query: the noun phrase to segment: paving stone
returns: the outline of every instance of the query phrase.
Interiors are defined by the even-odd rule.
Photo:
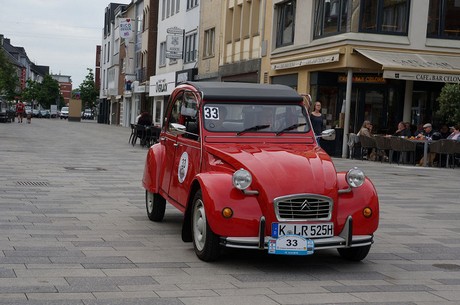
[[[189,305],[277,304],[368,304],[429,305],[459,304],[460,278],[460,236],[460,199],[457,192],[460,179],[460,169],[426,168],[348,159],[333,159],[337,169],[343,171],[355,166],[362,168],[372,180],[380,197],[380,224],[375,236],[375,242],[367,258],[358,263],[350,263],[340,258],[335,250],[320,251],[309,257],[274,256],[255,251],[226,250],[218,262],[206,263],[197,259],[191,243],[183,243],[181,239],[182,214],[168,204],[164,222],[154,223],[147,219],[145,209],[145,194],[141,182],[147,149],[127,144],[130,129],[91,122],[73,122],[37,119],[30,125],[0,124],[0,160],[9,160],[13,155],[17,162],[0,162],[0,304],[19,305],[130,304]],[[17,182],[41,182],[40,186],[20,186]]]

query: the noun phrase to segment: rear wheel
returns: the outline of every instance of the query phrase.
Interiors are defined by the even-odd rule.
[[[202,198],[202,194],[200,189],[195,195],[193,200],[192,213],[192,236],[194,248],[195,252],[199,259],[206,261],[213,261],[217,259],[220,253],[219,237],[213,233],[207,222],[206,214],[204,204]]]
[[[348,260],[355,261],[360,261],[364,259],[368,254],[370,250],[371,246],[372,245],[368,245],[368,246],[355,247],[349,248],[341,248],[337,249],[341,257],[342,257]]]
[[[152,193],[146,190],[146,206],[148,218],[152,221],[154,221],[158,222],[163,220],[165,213],[166,204],[166,200],[160,195],[156,193]]]

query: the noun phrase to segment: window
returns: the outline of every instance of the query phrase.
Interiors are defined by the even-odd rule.
[[[315,38],[342,33],[347,31],[348,15],[348,0],[319,0],[316,2],[315,13],[315,17],[314,34]]]
[[[295,0],[290,0],[292,1],[287,1],[276,6],[276,9],[278,13],[277,30],[276,43],[276,47],[280,47],[293,44],[294,40],[295,8]]]
[[[390,34],[407,34],[408,30],[410,0],[361,0],[360,29],[361,32],[368,32]]]
[[[186,91],[179,94],[176,99],[172,105],[171,112],[169,116],[169,123],[177,123],[185,126],[185,133],[181,135],[181,137],[190,139],[194,140],[198,140],[199,131],[198,126],[198,122],[197,99],[195,95],[191,92]],[[168,127],[169,132],[175,130],[170,124]]]
[[[215,28],[211,28],[213,29],[206,30],[204,33],[204,39],[203,58],[215,56],[214,55],[215,45]]]
[[[187,0],[187,10],[195,7],[198,6],[198,0]]]
[[[460,1],[456,0],[430,0],[429,6],[428,27],[427,33],[427,37],[437,38],[460,39]]]
[[[196,47],[196,43],[197,33],[192,33],[194,34],[190,34],[185,37],[185,50],[184,63],[193,62],[196,60],[196,55],[197,51]]]
[[[159,63],[159,67],[166,66],[166,42],[161,42],[160,45]]]

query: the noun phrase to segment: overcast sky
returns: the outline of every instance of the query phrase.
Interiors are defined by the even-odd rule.
[[[103,0],[0,0],[0,10],[2,19],[0,23],[0,33],[9,38],[12,45],[18,47],[24,47],[29,59],[37,65],[50,66],[50,74],[58,74],[71,76],[73,88],[79,87],[88,73],[87,68],[91,68],[95,73],[95,59],[96,45],[101,45],[105,9],[110,2],[129,4],[130,0],[107,1]]]

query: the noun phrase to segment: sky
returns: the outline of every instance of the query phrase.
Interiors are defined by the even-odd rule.
[[[0,25],[0,34],[9,39],[13,46],[24,48],[30,60],[37,65],[50,66],[50,74],[57,74],[66,75],[71,77],[73,89],[78,88],[88,74],[88,67],[95,73],[95,62],[96,46],[102,44],[102,31],[104,24],[104,17],[105,9],[111,2],[129,4],[131,0],[118,0],[114,1],[100,0],[0,0],[0,14],[2,18]]]

